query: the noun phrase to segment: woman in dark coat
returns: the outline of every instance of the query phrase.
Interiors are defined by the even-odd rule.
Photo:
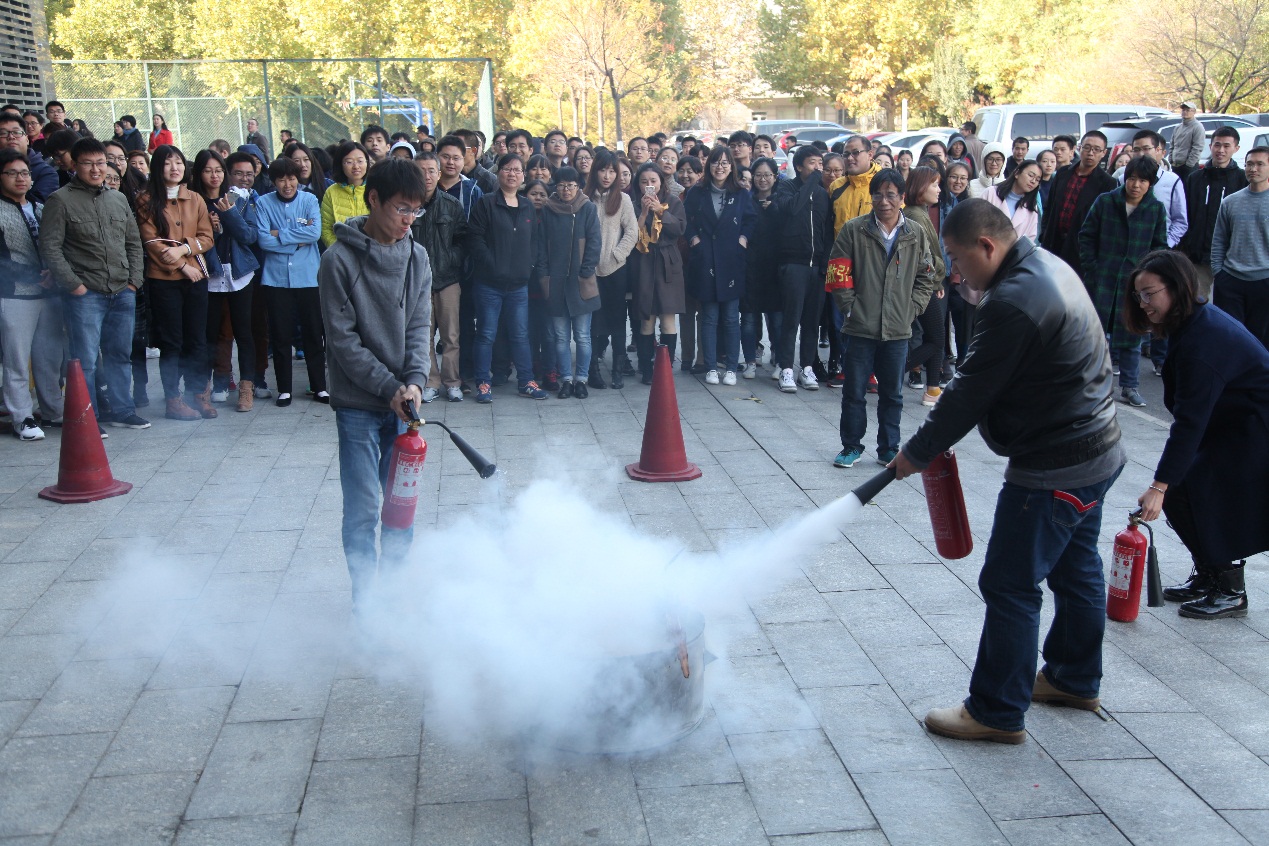
[[[782,304],[776,280],[777,263],[776,258],[775,226],[772,216],[774,207],[772,203],[778,178],[778,167],[773,159],[759,157],[751,166],[753,185],[751,196],[755,211],[755,225],[746,250],[746,284],[740,301],[741,323],[741,344],[745,362],[742,375],[747,379],[756,378],[759,361],[758,343],[762,334],[762,319],[766,315],[768,336],[773,339],[779,337],[782,323]]]
[[[1121,399],[1136,408],[1146,405],[1138,390],[1142,336],[1128,330],[1123,321],[1125,300],[1129,277],[1137,263],[1150,251],[1167,247],[1167,213],[1162,203],[1154,197],[1152,189],[1158,180],[1156,163],[1148,155],[1131,161],[1126,171],[1124,184],[1095,200],[1080,230],[1078,239],[1082,279],[1092,299],[1114,352],[1119,354]]]
[[[556,171],[555,191],[541,210],[547,266],[539,272],[539,277],[548,277],[546,288],[548,314],[552,320],[560,382],[558,397],[564,399],[574,396],[580,399],[588,397],[587,380],[592,351],[591,330],[592,313],[599,309],[601,303],[596,276],[602,237],[596,207],[580,189],[580,176],[574,168],[565,166]],[[574,377],[570,339],[576,343],[576,373]]]
[[[720,321],[722,326],[723,384],[735,385],[739,356],[739,303],[745,288],[747,269],[747,245],[753,233],[757,215],[750,193],[740,185],[729,148],[719,147],[711,151],[705,166],[707,177],[684,194],[689,254],[686,278],[689,292],[699,300],[702,319],[701,342],[706,368],[706,384],[719,384],[719,375],[715,367],[720,358],[718,345]]]
[[[1193,572],[1185,583],[1164,589],[1164,599],[1181,602],[1180,616],[1207,619],[1247,615],[1247,600],[1244,581],[1245,558],[1269,549],[1269,375],[1269,352],[1239,321],[1199,298],[1196,269],[1181,252],[1161,250],[1148,254],[1134,271],[1124,309],[1130,328],[1170,339],[1163,368],[1164,402],[1174,419],[1152,482],[1139,499],[1145,520],[1154,520],[1162,511],[1193,557]]]
[[[631,187],[636,198],[639,232],[635,250],[635,270],[632,288],[634,309],[640,321],[640,330],[636,342],[642,381],[651,385],[655,347],[654,328],[659,319],[661,330],[661,343],[667,346],[673,362],[677,341],[677,315],[686,310],[683,262],[676,240],[686,231],[686,218],[682,202],[670,195],[657,163],[647,162],[638,169]]]

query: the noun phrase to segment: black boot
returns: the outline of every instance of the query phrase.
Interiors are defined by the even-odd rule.
[[[591,389],[606,389],[606,384],[603,379],[599,369],[596,363],[592,362],[592,367],[588,377],[587,383]]]
[[[638,364],[642,382],[646,385],[652,385],[653,368],[654,339],[652,335],[638,334],[636,338]]]
[[[1200,570],[1196,564],[1187,580],[1183,583],[1163,588],[1163,596],[1165,600],[1175,602],[1187,602],[1205,597],[1216,585],[1216,579],[1212,572],[1205,570]]]
[[[1237,565],[1215,573],[1216,584],[1204,598],[1185,603],[1179,609],[1179,616],[1198,619],[1217,619],[1229,617],[1242,617],[1247,615],[1248,603],[1245,589],[1244,574],[1245,560]]]
[[[619,390],[624,388],[624,383],[622,363],[623,357],[618,355],[614,346],[614,357],[610,382],[611,388],[615,390]]]
[[[676,355],[677,339],[677,333],[666,333],[662,332],[660,336],[660,343],[668,347],[668,355],[672,367]]]

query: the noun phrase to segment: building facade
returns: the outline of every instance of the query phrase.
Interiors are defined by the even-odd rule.
[[[48,35],[43,0],[0,0],[0,103],[15,103],[21,107],[42,110],[51,90],[51,67],[48,60]]]

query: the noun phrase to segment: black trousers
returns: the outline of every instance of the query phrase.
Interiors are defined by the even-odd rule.
[[[205,367],[207,356],[206,336],[207,332],[208,293],[206,280],[199,281],[146,279],[153,313],[153,331],[156,345],[160,351],[160,373],[166,400],[181,397],[181,382],[183,378],[185,392],[191,395],[204,392],[209,380],[209,371]]]
[[[600,358],[611,343],[613,351],[612,365],[615,372],[619,367],[619,357],[625,358],[627,301],[625,297],[628,289],[628,265],[624,265],[609,275],[596,277],[602,306],[592,319],[592,364]]]
[[[778,283],[781,295],[783,316],[781,338],[775,342],[776,358],[781,368],[794,370],[813,365],[818,359],[818,327],[824,292],[823,273],[819,273],[813,266],[797,264],[784,264],[778,268]],[[797,343],[799,358],[795,366],[795,339],[801,329],[800,339]]]
[[[1244,324],[1252,334],[1258,338],[1264,346],[1269,347],[1269,279],[1250,281],[1238,279],[1223,270],[1213,279],[1213,303]]]
[[[214,370],[217,347],[219,343],[224,309],[228,309],[234,339],[237,345],[239,379],[250,379],[256,368],[253,334],[251,330],[253,293],[252,287],[249,283],[239,291],[223,293],[212,292],[208,294],[208,303],[206,327],[207,349],[206,370],[210,375]]]
[[[302,334],[309,385],[315,393],[326,390],[324,333],[318,288],[283,288],[263,286],[266,295],[270,336],[273,348],[273,359],[278,393],[292,394],[292,351],[294,340],[294,328],[298,319]]]
[[[923,335],[921,343],[909,351],[905,367],[905,372],[919,365],[923,368],[927,387],[938,387],[943,364],[946,324],[947,297],[932,296],[927,307],[917,320],[921,328]]]
[[[1215,574],[1233,567],[1232,561],[1200,561],[1195,552],[1199,547],[1198,523],[1191,501],[1191,490],[1183,479],[1181,482],[1168,488],[1164,501],[1163,510],[1168,522],[1192,556],[1196,569]]]

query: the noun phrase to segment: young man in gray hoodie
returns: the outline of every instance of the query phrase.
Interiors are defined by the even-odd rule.
[[[327,345],[330,399],[336,415],[343,500],[342,540],[352,584],[354,605],[360,607],[379,567],[390,568],[401,565],[412,541],[412,529],[398,530],[383,526],[379,537],[381,552],[377,557],[375,531],[380,515],[380,494],[386,484],[393,441],[405,428],[407,400],[419,405],[430,367],[431,310],[431,268],[425,248],[411,239],[411,226],[421,213],[425,188],[419,170],[410,160],[389,158],[373,166],[366,177],[365,200],[370,213],[335,225],[336,243],[323,255],[318,276]]]

